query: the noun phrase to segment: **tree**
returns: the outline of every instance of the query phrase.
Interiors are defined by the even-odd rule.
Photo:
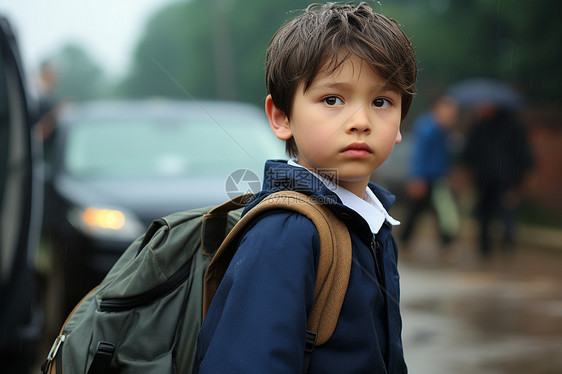
[[[48,59],[55,68],[57,76],[57,81],[55,89],[53,93],[55,99],[60,100],[69,100],[80,101],[96,99],[103,95],[107,88],[103,72],[99,65],[93,60],[82,46],[75,44],[68,44]]]
[[[301,0],[272,3],[249,0],[226,1],[222,0],[194,0],[187,2],[174,3],[157,12],[149,21],[145,29],[145,33],[136,49],[133,68],[120,86],[118,91],[121,96],[141,97],[156,96],[233,99],[257,103],[261,103],[265,96],[264,73],[264,62],[266,46],[274,32],[289,16],[288,12],[293,9],[305,7],[308,2]]]
[[[406,32],[411,38],[418,57],[420,71],[418,83],[420,91],[434,84],[445,86],[463,78],[478,76],[500,78],[520,88],[532,102],[560,101],[562,94],[558,88],[562,80],[562,69],[559,64],[562,59],[562,52],[558,47],[562,42],[562,29],[557,26],[557,20],[562,13],[562,3],[552,0],[537,2],[514,0],[509,2],[482,0],[466,2],[442,0],[426,0],[424,1],[402,1],[382,6],[386,14],[390,14],[400,20]]]
[[[534,101],[560,101],[562,94],[559,89],[562,72],[558,62],[562,60],[562,52],[558,47],[562,41],[562,28],[557,27],[557,20],[562,12],[562,3],[551,0],[536,2],[517,0],[509,2],[483,0],[467,1],[433,0],[396,0],[373,4],[375,10],[397,19],[412,41],[418,57],[419,73],[418,86],[423,104],[423,93],[435,85],[444,87],[461,79],[476,76],[497,77],[519,86]],[[135,97],[157,96],[233,99],[262,103],[265,95],[264,74],[265,50],[272,35],[284,21],[294,16],[294,9],[304,9],[310,1],[294,0],[279,2],[267,2],[255,0],[192,0],[171,4],[155,14],[146,26],[145,33],[137,47],[131,72],[120,86],[120,94]]]
[[[209,67],[212,63],[211,35],[209,31],[210,17],[209,10],[205,2],[201,1],[175,3],[166,7],[154,15],[149,21],[145,29],[145,33],[136,49],[134,57],[134,63],[130,73],[123,82],[119,90],[124,95],[134,97],[164,96],[179,97],[194,96],[200,98],[212,97],[214,93],[214,85],[215,79]]]

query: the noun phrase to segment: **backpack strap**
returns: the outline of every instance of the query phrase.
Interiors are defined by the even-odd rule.
[[[104,374],[109,372],[112,360],[115,352],[115,344],[110,342],[102,341],[98,341],[97,349],[90,367],[87,374]]]
[[[320,250],[319,261],[314,292],[314,304],[307,323],[307,330],[316,335],[316,345],[324,344],[331,336],[336,326],[348,285],[352,262],[351,241],[347,227],[328,207],[315,201],[313,197],[295,191],[281,191],[269,195],[247,213],[231,231],[217,251],[210,264],[205,275],[205,280],[203,300],[203,319],[206,313],[231,260],[235,253],[241,237],[255,221],[269,211],[281,209],[295,211],[309,218],[315,225],[319,234]]]
[[[203,216],[201,236],[201,245],[203,254],[207,256],[212,257],[220,246],[227,235],[228,214],[230,211],[244,207],[253,195],[251,192],[234,198],[214,208]]]

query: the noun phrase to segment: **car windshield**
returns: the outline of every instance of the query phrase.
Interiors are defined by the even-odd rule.
[[[246,168],[260,174],[266,159],[283,157],[282,143],[274,137],[266,122],[241,120],[204,117],[190,120],[134,119],[83,120],[73,126],[68,136],[65,157],[65,168],[70,175],[82,178],[144,178],[218,176],[225,176],[237,169]]]

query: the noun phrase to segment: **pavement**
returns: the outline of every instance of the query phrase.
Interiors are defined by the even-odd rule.
[[[523,224],[519,224],[518,241],[521,246],[530,247],[534,247],[538,249],[544,249],[562,252],[562,229],[557,229]]]
[[[535,276],[507,270],[513,263],[500,270],[496,267],[468,270],[422,266],[407,263],[400,266],[402,295],[403,338],[406,361],[411,373],[418,374],[511,374],[515,373],[536,374],[562,373],[562,306],[561,279],[545,273],[544,268],[536,268]],[[558,265],[562,257],[557,257]]]
[[[518,224],[517,228],[516,247],[514,253],[506,253],[496,250],[488,260],[484,261],[479,256],[476,240],[477,224],[469,218],[461,220],[461,230],[457,241],[445,250],[439,247],[433,220],[428,216],[420,224],[415,238],[410,245],[400,244],[401,305],[403,321],[403,338],[406,360],[411,374],[514,374],[562,374],[562,276],[562,230]],[[495,240],[499,241],[500,234],[496,233]]]

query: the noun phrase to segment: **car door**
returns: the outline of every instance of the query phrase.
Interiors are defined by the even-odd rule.
[[[41,190],[36,182],[33,159],[37,154],[34,145],[31,129],[31,119],[19,55],[15,39],[7,19],[0,15],[0,355],[4,372],[26,373],[33,359],[33,346],[39,335],[41,326],[34,288],[33,257],[38,240],[40,226]]]

